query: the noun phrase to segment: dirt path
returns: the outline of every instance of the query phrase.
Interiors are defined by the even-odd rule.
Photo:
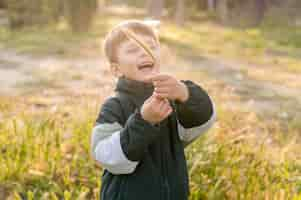
[[[107,72],[104,66],[103,60],[99,58],[63,58],[55,56],[46,56],[40,57],[22,54],[18,54],[12,50],[0,49],[0,80],[1,84],[0,89],[0,95],[8,95],[12,96],[17,95],[21,95],[28,92],[32,92],[32,90],[51,89],[60,90],[58,89],[80,91],[80,88],[95,88],[103,85],[104,84],[111,84],[112,81],[105,76]]]
[[[15,95],[22,94],[30,88],[51,88],[69,90],[76,92],[85,88],[89,88],[95,91],[100,87],[107,86],[112,84],[112,77],[107,75],[107,71],[102,60],[98,58],[76,58],[78,59],[59,58],[54,56],[42,57],[36,57],[28,55],[21,55],[16,53],[12,50],[0,49],[0,80],[1,84],[0,91],[0,95]],[[204,72],[208,75],[209,79],[216,79],[233,88],[234,92],[240,96],[242,101],[236,102],[226,102],[227,106],[243,108],[249,107],[256,112],[267,117],[278,117],[284,119],[301,119],[301,95],[298,89],[280,84],[273,83],[269,81],[255,80],[243,73],[243,68],[250,67],[240,65],[237,63],[226,63],[213,59],[201,57],[191,57],[185,59],[192,73],[199,71]]]
[[[234,92],[240,96],[242,101],[241,103],[237,102],[232,103],[228,102],[229,105],[236,106],[246,106],[251,107],[254,111],[267,117],[273,117],[275,116],[284,119],[301,119],[301,90],[293,87],[288,87],[283,84],[278,84],[268,81],[251,79],[243,70],[252,67],[247,65],[242,65],[238,63],[229,63],[218,61],[218,60],[201,57],[191,57],[185,59],[190,63],[190,67],[198,69],[207,73],[212,78],[223,82],[227,85],[233,87]],[[273,72],[269,75],[273,77]],[[232,105],[235,103],[241,105]]]

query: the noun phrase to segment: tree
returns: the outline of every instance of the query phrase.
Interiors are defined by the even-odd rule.
[[[33,0],[5,0],[7,1],[9,21],[10,21],[10,27],[14,29],[21,28],[25,26],[40,25],[46,25],[53,22],[57,22],[61,16],[65,16],[73,31],[80,32],[87,31],[91,24],[94,16],[97,10],[97,0]]]
[[[213,13],[215,10],[215,0],[207,0],[207,5],[208,11]]]
[[[8,11],[8,15],[10,26],[13,29],[20,28],[24,26],[26,22],[25,15],[26,9],[25,2],[23,1],[13,0],[9,0],[7,1]]]
[[[220,21],[225,24],[235,25],[242,26],[255,26],[259,24],[262,20],[264,16],[264,14],[266,10],[266,0],[217,0],[216,3],[216,7],[217,15]]]
[[[25,26],[40,25],[41,25],[47,24],[51,22],[57,21],[59,17],[61,14],[60,10],[58,9],[61,2],[60,0],[6,0],[7,4],[10,27],[14,29],[21,28]]]
[[[5,0],[0,0],[0,8],[6,8],[7,6]]]
[[[176,5],[175,20],[178,25],[183,25],[185,20],[185,0],[177,0]]]
[[[229,16],[228,0],[217,0],[216,9],[217,14],[218,18],[222,23],[227,24],[228,24],[228,21],[230,17]]]
[[[76,32],[82,32],[87,31],[90,27],[93,21],[94,15],[95,15],[98,8],[97,0],[68,0],[67,7],[67,12],[68,10],[67,17],[68,21],[71,26],[73,31]]]
[[[151,17],[155,19],[159,19],[163,16],[163,12],[165,4],[164,0],[148,0],[147,6],[148,14]]]

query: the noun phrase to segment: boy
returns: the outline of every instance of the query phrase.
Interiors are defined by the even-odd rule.
[[[199,86],[190,81],[180,81],[169,75],[160,74],[160,45],[156,34],[153,29],[142,21],[130,20],[116,26],[107,36],[104,45],[105,54],[110,64],[112,72],[119,78],[115,90],[116,96],[108,98],[103,104],[92,133],[91,144],[92,157],[105,168],[102,177],[102,185],[100,195],[101,200],[187,200],[189,194],[188,175],[184,151],[184,147],[193,141],[202,133],[206,132],[213,124],[216,118],[213,102],[204,90]]]

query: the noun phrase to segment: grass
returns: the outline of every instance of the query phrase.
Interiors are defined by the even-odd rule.
[[[14,99],[4,98],[0,100],[1,113],[0,130],[1,153],[0,162],[0,191],[1,199],[97,199],[98,192],[100,185],[100,176],[101,168],[96,167],[94,161],[90,158],[89,149],[90,134],[98,108],[99,102],[86,97],[76,98],[67,98],[63,103],[56,105],[56,109],[51,109],[54,105],[38,97],[30,97],[22,98],[14,97]],[[200,199],[283,199],[301,198],[301,169],[300,160],[296,161],[288,158],[290,154],[299,152],[299,146],[276,136],[283,135],[276,123],[272,124],[265,123],[251,113],[230,113],[226,110],[218,108],[219,118],[218,126],[199,139],[186,150],[190,176],[191,200]],[[271,140],[273,144],[283,141],[281,145],[273,145],[267,142]],[[15,101],[14,106],[9,102]],[[297,130],[291,129],[292,134]]]
[[[31,94],[13,97],[0,97],[0,172],[0,199],[98,199],[98,194],[101,183],[100,176],[102,169],[91,159],[89,149],[90,136],[94,121],[104,96],[90,95],[77,96],[64,93],[63,101],[56,101],[50,96],[43,96],[38,90]],[[260,118],[253,113],[227,109],[223,104],[237,98],[230,92],[223,89],[225,85],[207,85],[214,97],[218,110],[218,122],[216,126],[186,149],[186,153],[189,170],[191,195],[189,200],[206,199],[212,199],[216,200],[225,199],[301,199],[301,159],[299,155],[300,149],[300,121],[291,121],[287,127],[283,127],[276,121],[267,121]],[[278,42],[281,38],[275,34],[273,41],[266,38],[269,32],[261,29],[241,30],[223,28],[212,23],[206,22],[201,25],[190,21],[184,28],[178,27],[167,21],[162,29],[161,41],[175,48],[176,52],[184,56],[192,52],[197,55],[216,56],[223,58],[229,58],[252,62],[263,65],[277,59],[273,66],[285,66],[285,70],[298,72],[299,68],[283,65],[287,62],[294,66],[299,65],[299,57],[292,53],[299,45],[291,45],[300,33],[289,35],[288,43]],[[20,52],[39,54],[79,55],[81,45],[88,43],[96,44],[111,26],[122,19],[121,17],[110,17],[95,21],[95,26],[89,33],[76,35],[71,34],[64,24],[37,29],[38,28],[25,29],[18,32],[11,32],[4,28],[0,28],[0,40],[3,47],[16,49]],[[49,78],[47,74],[36,81],[45,88],[55,88],[60,86],[53,83],[56,79]],[[201,83],[207,83],[206,76],[195,71],[180,75],[196,80]],[[274,49],[281,50],[281,56],[273,56],[267,59],[255,59],[264,57],[267,49]],[[70,74],[72,80],[79,80],[83,78],[80,74]]]
[[[273,129],[273,126],[259,132],[266,137],[257,136],[252,128],[245,128],[259,119],[247,120],[240,128],[234,127],[226,129],[227,123],[223,124],[224,128],[220,128],[218,133],[214,136],[210,135],[199,140],[188,150],[188,160],[190,163],[191,184],[192,194],[191,199],[287,199],[300,198],[300,165],[291,160],[286,157],[280,158],[281,152],[283,152],[287,144],[285,144],[279,149],[271,147],[273,145],[267,144],[270,139],[270,132],[269,128]],[[243,113],[233,115],[232,118],[227,112],[226,116],[232,120],[236,118],[244,119]],[[242,132],[237,135],[232,132]],[[273,136],[277,135],[277,132],[273,132]],[[256,124],[260,126],[264,124]]]
[[[89,137],[95,114],[90,112],[96,108],[81,107],[81,109],[89,109],[89,112],[81,113],[87,115],[74,115],[71,113],[76,112],[74,103],[70,106],[58,107],[56,111],[51,111],[50,105],[42,103],[39,99],[31,99],[32,104],[27,102],[24,106],[30,106],[29,110],[23,106],[19,113],[12,118],[6,118],[1,120],[0,127],[1,136],[0,137],[2,154],[0,167],[2,171],[0,177],[1,187],[8,191],[10,199],[17,199],[34,197],[34,199],[74,199],[74,197],[85,199],[96,199],[97,192],[89,189],[99,188],[99,171],[95,169],[94,163],[89,156]],[[13,110],[17,113],[16,106],[12,111],[10,107],[4,114],[10,115]],[[2,100],[1,105],[5,106],[9,100]],[[21,102],[15,99],[15,101]]]
[[[189,55],[191,54],[215,57],[219,59],[227,59],[239,61],[256,65],[261,65],[275,68],[294,73],[301,71],[300,64],[300,59],[301,55],[296,52],[300,52],[299,42],[301,34],[300,28],[268,27],[263,26],[258,28],[248,29],[237,29],[222,27],[211,22],[206,22],[200,23],[191,21],[185,25],[185,28],[180,28],[171,23],[166,23],[162,30],[162,41],[175,48],[182,55]]]
[[[160,37],[161,41],[176,49],[179,54],[184,55],[190,54],[216,57],[220,59],[230,59],[240,61],[250,64],[267,66],[286,71],[294,73],[301,72],[300,52],[301,44],[301,29],[297,27],[287,27],[264,24],[258,28],[246,29],[239,29],[224,27],[208,21],[187,21],[184,27],[180,27],[165,19],[162,23]],[[101,40],[105,34],[113,25],[125,19],[140,18],[144,16],[118,16],[114,15],[106,16],[101,15],[96,17],[94,25],[88,33],[73,34],[65,22],[62,22],[45,27],[34,27],[25,29],[18,31],[11,31],[4,27],[0,27],[0,41],[2,46],[16,49],[20,52],[27,52],[37,54],[80,55],[81,49],[87,42],[97,46],[96,51],[102,52],[99,46]]]
[[[7,48],[11,48],[15,49],[18,53],[32,53],[36,55],[54,54],[57,55],[68,55],[71,53],[77,53],[72,51],[74,48],[78,49],[83,42],[87,42],[94,39],[104,36],[104,29],[91,30],[90,32],[86,33],[72,33],[68,27],[63,21],[59,24],[55,24],[45,27],[35,27],[25,28],[21,30],[17,31],[12,31],[4,27],[0,27],[0,41],[3,47]],[[98,25],[104,27],[104,24]]]

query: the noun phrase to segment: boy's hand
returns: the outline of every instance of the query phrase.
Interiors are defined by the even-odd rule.
[[[188,98],[189,97],[189,93],[188,89],[185,84],[173,77],[169,75],[159,74],[161,75],[156,75],[150,78],[154,85],[155,89],[155,95],[160,98],[167,98],[171,100],[177,100],[181,102],[185,102]]]
[[[151,124],[155,124],[160,122],[170,115],[172,111],[172,108],[169,103],[167,99],[161,99],[154,96],[154,94],[146,100],[142,106],[140,111],[143,119],[151,123]]]

